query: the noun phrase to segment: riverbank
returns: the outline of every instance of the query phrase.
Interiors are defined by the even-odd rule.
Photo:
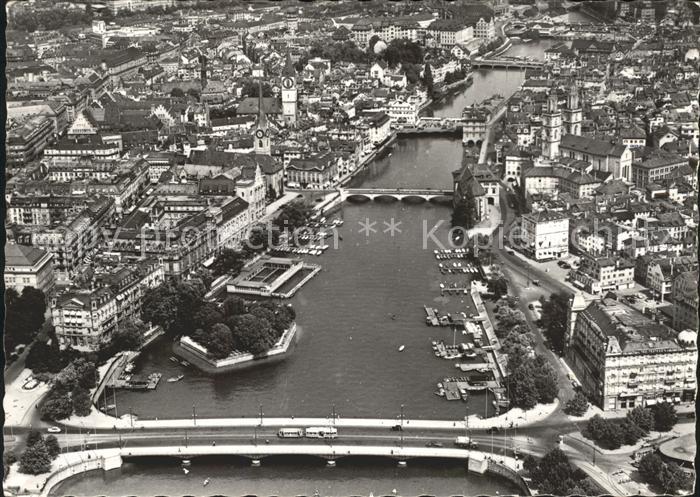
[[[240,353],[218,360],[210,359],[207,349],[198,344],[188,337],[183,337],[177,342],[173,343],[172,350],[177,357],[187,361],[205,373],[214,375],[226,373],[262,364],[267,364],[275,360],[281,360],[288,354],[296,336],[297,327],[295,322],[282,336],[272,348],[263,354],[255,355],[248,353]]]

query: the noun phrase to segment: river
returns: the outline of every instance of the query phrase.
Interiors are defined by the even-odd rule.
[[[344,219],[339,246],[312,260],[324,269],[293,298],[299,332],[295,349],[285,360],[213,378],[169,361],[170,343],[161,340],[143,352],[136,366],[139,373],[161,372],[164,378],[184,373],[186,378],[174,384],[162,381],[154,392],[116,392],[119,415],[130,411],[142,418],[192,416],[193,405],[199,417],[256,416],[261,405],[265,415],[328,416],[334,407],[339,416],[397,417],[403,404],[406,418],[459,419],[468,413],[490,414],[490,404],[484,395],[472,395],[468,403],[449,401],[434,395],[437,381],[457,373],[452,362],[433,357],[430,340],[460,341],[446,328],[426,327],[423,304],[453,313],[465,310],[460,296],[440,297],[439,283],[457,278],[439,274],[432,245],[424,245],[425,232],[437,225],[436,236],[446,242],[451,209],[430,203],[418,204],[370,202],[361,204],[345,203],[338,215]],[[206,476],[213,478],[206,494],[242,495],[248,492],[289,495],[319,491],[324,494],[387,493],[394,488],[411,495],[488,494],[514,492],[504,481],[467,474],[462,466],[451,463],[418,462],[400,470],[387,461],[354,459],[333,469],[283,459],[256,469],[238,464],[232,472],[230,461],[212,460],[186,477],[164,460],[152,465],[127,463],[121,471],[107,475],[97,472],[70,479],[59,491],[76,495],[105,494],[171,494],[202,493],[201,480]],[[390,156],[375,161],[353,181],[353,185],[451,188],[451,172],[460,166],[462,147],[459,137],[414,137],[398,139]],[[436,104],[432,110],[438,116],[460,116],[463,107],[497,93],[508,97],[523,82],[523,71],[477,71],[473,84],[461,93]],[[511,48],[539,58],[550,42],[535,42]],[[376,232],[360,232],[361,224],[369,222]],[[394,236],[385,231],[394,220]]]

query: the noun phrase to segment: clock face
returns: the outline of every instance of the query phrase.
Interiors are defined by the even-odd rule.
[[[259,138],[263,138],[265,134],[263,131],[264,130],[257,130],[256,133],[256,137]]]
[[[294,83],[292,79],[290,78],[285,78],[282,82],[283,87],[287,89],[291,89],[294,85]]]

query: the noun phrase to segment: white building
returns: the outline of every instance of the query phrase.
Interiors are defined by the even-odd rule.
[[[552,211],[542,211],[522,215],[521,221],[520,242],[526,252],[536,260],[543,260],[567,257],[569,253],[569,219],[563,214]]]
[[[389,103],[387,107],[387,113],[391,120],[391,124],[414,126],[418,119],[418,105],[397,99]]]
[[[54,287],[54,279],[52,263],[52,254],[34,247],[12,243],[5,243],[5,259],[4,280],[6,288],[13,288],[20,294],[25,287],[33,287],[47,294]]]

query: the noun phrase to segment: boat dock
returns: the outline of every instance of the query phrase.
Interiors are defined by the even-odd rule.
[[[426,323],[432,326],[439,326],[439,321],[437,316],[437,312],[435,309],[425,306],[424,307],[424,308],[426,312]]]
[[[114,379],[110,386],[110,387],[114,389],[139,390],[155,390],[163,374],[160,373],[152,373],[146,377],[138,375],[133,375],[125,372],[115,379]]]

